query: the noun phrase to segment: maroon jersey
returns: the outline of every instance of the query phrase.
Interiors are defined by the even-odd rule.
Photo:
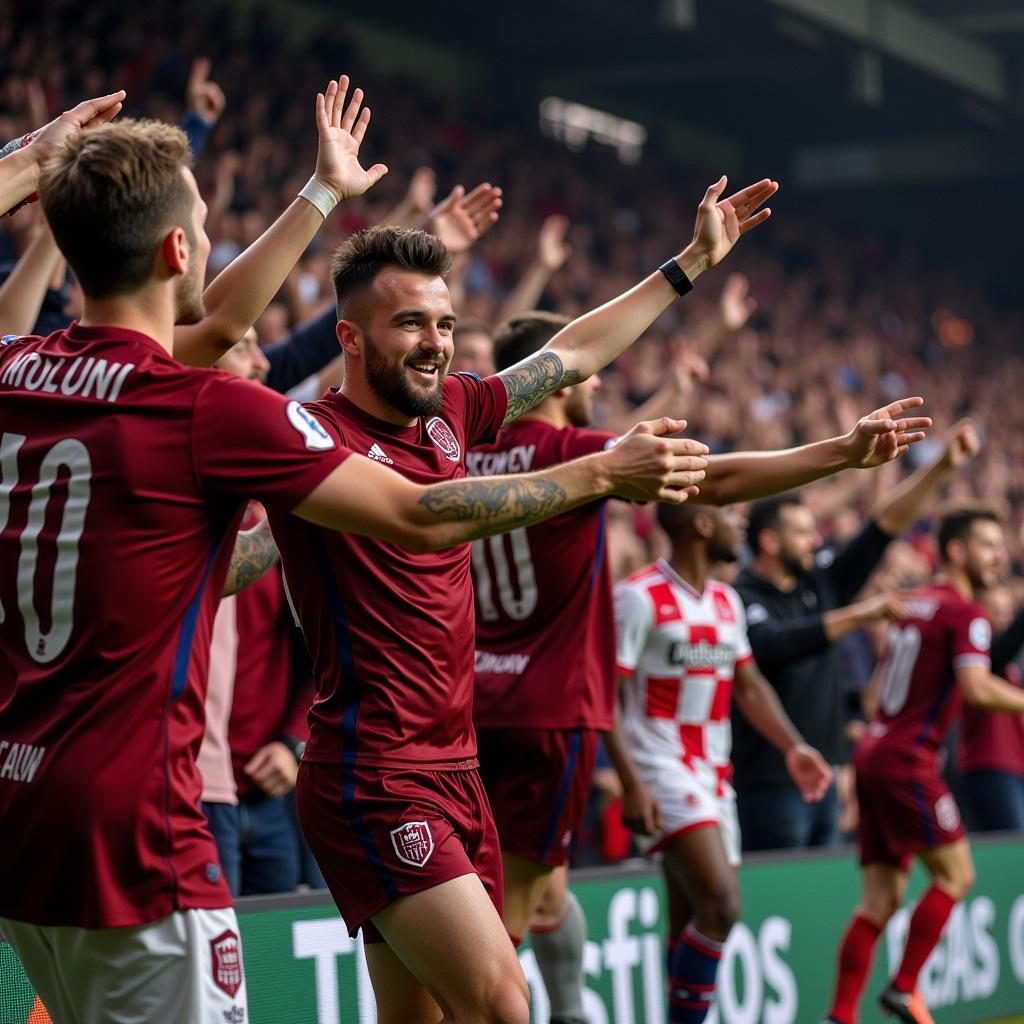
[[[965,705],[961,715],[959,735],[957,769],[960,774],[981,771],[1000,771],[1024,776],[1024,714],[1015,714]],[[1004,678],[1018,687],[1024,685],[1018,665],[1010,663],[1004,671]]]
[[[287,585],[314,662],[317,697],[310,712],[310,737],[304,755],[305,760],[363,766],[441,768],[476,757],[476,744],[471,721],[474,622],[468,544],[419,555],[389,543],[314,527],[292,517],[270,516],[281,553]],[[418,485],[465,477],[465,453],[471,445],[494,438],[506,414],[507,396],[501,379],[457,373],[446,377],[440,414],[419,419],[412,427],[396,426],[373,417],[336,391],[307,407],[334,437],[352,449],[388,465]]]
[[[474,720],[479,728],[611,729],[615,690],[615,633],[610,574],[605,549],[605,503],[587,504],[541,523],[475,542],[472,558],[476,603],[476,670]],[[471,475],[485,475],[536,470],[602,450],[615,435],[572,427],[558,428],[539,420],[524,418],[503,429],[495,444],[476,448],[466,461]]]
[[[199,803],[201,783],[194,761],[201,740],[209,639],[240,517],[249,495],[286,510],[298,504],[347,456],[300,406],[246,380],[178,365],[153,339],[128,330],[75,326],[47,337],[15,339],[0,348],[0,814],[5,838],[0,888],[0,915],[36,924],[96,927],[141,925],[177,910],[231,905]]]
[[[864,741],[874,763],[893,761],[911,769],[918,767],[934,772],[937,754],[962,703],[954,669],[972,663],[988,668],[990,663],[991,627],[982,607],[963,598],[953,587],[941,584],[920,588],[905,603],[909,617],[891,625],[888,650],[882,665],[878,713]]]

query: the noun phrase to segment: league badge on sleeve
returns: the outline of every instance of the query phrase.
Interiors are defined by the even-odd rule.
[[[448,461],[457,463],[462,459],[461,447],[457,437],[445,421],[436,415],[427,422],[426,429],[429,437],[440,450]]]
[[[423,821],[405,823],[390,832],[391,841],[396,854],[402,862],[415,867],[421,867],[426,864],[434,850],[434,843],[428,823]]]
[[[213,980],[228,996],[233,998],[241,987],[242,975],[241,946],[237,934],[231,930],[227,930],[210,940],[212,959]]]
[[[290,423],[303,437],[306,448],[312,450],[327,450],[335,448],[335,443],[317,419],[304,409],[298,402],[293,400],[288,403],[286,410],[287,417]]]

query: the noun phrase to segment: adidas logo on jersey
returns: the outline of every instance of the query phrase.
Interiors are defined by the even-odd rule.
[[[376,442],[371,447],[367,454],[370,459],[390,465],[394,465],[393,461]]]

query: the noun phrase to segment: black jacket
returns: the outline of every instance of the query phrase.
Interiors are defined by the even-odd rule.
[[[844,661],[840,645],[828,642],[823,621],[824,613],[850,604],[879,562],[891,538],[870,520],[855,537],[837,550],[820,553],[816,567],[800,577],[794,590],[785,593],[747,568],[741,572],[734,585],[746,606],[749,638],[758,667],[777,692],[783,706],[806,741],[818,749],[829,763],[840,763],[845,712]],[[753,728],[738,710],[733,713],[733,741],[734,785],[738,791],[762,785],[792,784],[782,754]]]

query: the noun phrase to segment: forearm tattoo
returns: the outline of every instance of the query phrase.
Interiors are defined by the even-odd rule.
[[[508,528],[531,523],[565,510],[568,500],[566,491],[558,483],[543,479],[524,480],[479,478],[456,481],[430,486],[419,502],[433,515],[444,521],[476,521],[480,526],[479,536],[487,535],[495,525]]]
[[[258,580],[275,565],[279,557],[279,552],[268,524],[264,522],[253,528],[237,534],[223,594],[227,596],[243,590]]]
[[[508,405],[504,423],[508,424],[533,408],[559,388],[571,386],[580,382],[582,376],[578,370],[566,370],[560,357],[553,352],[542,350],[527,360],[499,373],[508,395]]]

